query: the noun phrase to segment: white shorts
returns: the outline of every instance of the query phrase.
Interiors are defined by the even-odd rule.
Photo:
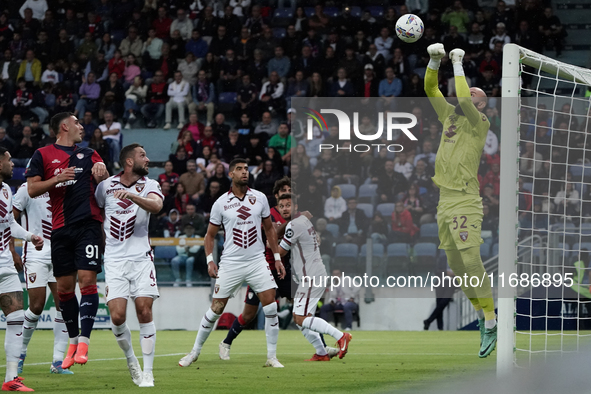
[[[53,267],[51,263],[46,261],[32,260],[34,261],[27,261],[24,265],[25,276],[26,284],[27,289],[38,288],[42,288],[46,287],[48,283],[55,283],[56,280],[53,274]]]
[[[237,266],[231,263],[221,261],[215,285],[213,298],[231,298],[239,288],[245,282],[249,285],[256,294],[277,287],[276,283],[269,266],[264,256],[259,259],[251,261],[248,265],[243,265]]]
[[[105,271],[105,294],[107,302],[116,298],[134,299],[138,297],[151,297],[155,299],[159,297],[159,294],[156,279],[156,272],[153,261],[149,258],[132,261],[128,260],[118,261],[105,261],[104,267]]]
[[[308,316],[308,314],[314,315],[319,301],[325,295],[326,289],[325,287],[317,287],[307,284],[300,283],[296,291],[294,298],[294,302],[293,313],[302,316]]]
[[[0,267],[0,294],[15,292],[22,292],[23,289],[19,277],[17,270],[13,267]]]

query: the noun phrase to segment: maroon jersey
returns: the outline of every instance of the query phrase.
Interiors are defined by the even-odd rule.
[[[274,207],[270,210],[271,214],[271,218],[272,222],[277,222],[275,223],[283,224],[287,222],[285,219],[284,220],[276,207]],[[271,270],[276,270],[275,265],[275,260],[274,255],[271,249],[267,247],[265,249],[265,257],[269,265]]]
[[[75,167],[75,179],[60,183],[54,188],[49,191],[51,205],[53,230],[81,221],[91,219],[102,223],[102,217],[95,199],[95,190],[97,185],[91,172],[93,164],[103,161],[97,152],[90,148],[81,148],[77,146],[69,147],[52,144],[37,150],[30,161],[25,172],[26,177],[40,176],[42,180],[47,180],[55,176],[68,167]]]

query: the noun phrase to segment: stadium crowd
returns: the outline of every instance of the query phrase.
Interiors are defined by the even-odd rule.
[[[159,179],[165,198],[163,211],[152,220],[151,236],[192,237],[205,235],[208,214],[215,199],[229,190],[228,164],[234,157],[247,157],[252,172],[252,186],[274,200],[273,183],[287,175],[296,183],[301,208],[311,211],[322,239],[323,254],[332,255],[336,243],[362,243],[369,236],[381,244],[418,242],[421,226],[434,222],[439,193],[431,178],[442,129],[436,117],[420,101],[426,100],[422,80],[429,57],[425,48],[432,43],[443,42],[446,49],[464,48],[464,70],[471,85],[481,87],[490,98],[485,112],[491,124],[479,171],[484,209],[483,235],[494,241],[498,230],[500,113],[500,80],[504,44],[513,42],[538,52],[553,48],[560,54],[566,33],[546,0],[523,0],[512,6],[503,1],[482,0],[352,1],[346,3],[285,0],[172,0],[165,2],[157,0],[30,0],[4,2],[0,13],[0,144],[10,150],[16,166],[24,167],[36,149],[56,141],[43,127],[55,112],[71,111],[80,118],[85,130],[84,144],[95,149],[112,171],[117,171],[122,134],[129,128],[148,128],[172,141],[170,156]],[[303,124],[291,107],[292,97],[377,97],[383,108],[391,108],[393,97],[408,97],[407,107],[420,121],[412,130],[418,141],[398,138],[405,150],[394,154],[384,150],[359,153],[318,151],[318,143],[339,145],[337,127],[316,133],[314,140],[305,141]],[[410,12],[420,15],[426,27],[422,39],[409,45],[396,38],[395,25],[399,16]],[[549,165],[538,161],[550,159],[550,152],[538,152],[532,144],[523,144],[522,171],[549,171]],[[524,131],[524,139],[550,139],[563,122],[556,117]],[[448,97],[454,97],[452,64],[446,56],[441,62],[439,88]],[[173,263],[174,278],[179,279],[178,266],[195,257],[200,248],[181,247]],[[577,209],[568,204],[573,190],[555,191],[554,208],[540,205],[538,209]],[[362,116],[360,131],[371,135],[376,128],[374,116]],[[537,201],[523,197],[523,211],[536,211]],[[523,187],[531,187],[531,180],[523,179]],[[526,213],[523,222],[536,220]],[[162,132],[175,126],[180,132]]]

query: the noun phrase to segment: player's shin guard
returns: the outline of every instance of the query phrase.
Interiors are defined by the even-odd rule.
[[[127,359],[134,358],[134,352],[131,341],[131,333],[126,323],[120,324],[122,325],[117,326],[112,323],[111,325],[112,331],[116,338],[117,342],[119,346],[123,351]]]
[[[202,319],[201,324],[194,345],[193,350],[197,355],[200,354],[201,349],[206,340],[213,329],[215,323],[221,315],[214,313],[210,307]]]
[[[486,273],[481,259],[479,247],[473,247],[461,251],[462,259],[464,264],[468,279],[475,277],[479,279],[479,286],[473,287],[479,304],[482,308],[484,312],[486,324],[486,328],[494,328],[496,317],[494,310],[494,301],[492,295],[492,291],[489,277]]]
[[[28,345],[37,326],[40,315],[36,315],[29,309],[27,309],[24,314],[23,332],[22,339],[22,345],[21,354],[26,354]]]
[[[5,383],[14,379],[18,376],[18,364],[22,342],[22,335],[24,316],[23,309],[8,314],[6,317],[6,325],[5,342],[4,346],[6,355],[6,368]]]
[[[302,323],[302,327],[309,329],[320,334],[327,334],[333,337],[338,341],[343,335],[343,333],[334,327],[329,324],[324,320],[320,318],[316,317],[306,317]]]
[[[319,333],[310,330],[302,327],[301,326],[297,326],[300,330],[304,336],[312,345],[315,349],[317,355],[322,356],[327,355],[326,347]]]
[[[89,338],[91,334],[98,309],[99,299],[98,293],[96,285],[89,285],[80,289],[82,296],[80,302],[80,323],[81,327],[80,334],[82,337]]]
[[[273,302],[263,307],[263,311],[265,315],[265,330],[267,342],[267,358],[270,359],[276,358],[276,354],[277,344],[279,332],[279,321],[277,315],[277,302]]]
[[[69,292],[65,293],[59,292],[58,295],[60,304],[60,308],[68,333],[69,338],[76,338],[80,335],[79,324],[79,306],[77,298],[74,292]]]
[[[61,311],[56,311],[53,330],[54,336],[53,362],[62,361],[64,357],[64,354],[68,345],[68,332],[65,325],[62,315]]]
[[[142,351],[143,357],[144,373],[152,372],[153,368],[156,338],[156,331],[154,321],[147,323],[140,323],[140,343]]]
[[[223,341],[225,343],[229,345],[231,345],[233,341],[242,331],[246,325],[247,324],[243,318],[242,314],[240,314],[237,319],[235,319],[226,337]]]

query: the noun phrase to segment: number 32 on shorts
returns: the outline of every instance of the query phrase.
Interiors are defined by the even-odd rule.
[[[465,229],[469,228],[466,225],[467,220],[467,216],[463,215],[458,217],[457,216],[453,218],[453,222],[454,226],[452,229],[453,230],[457,230],[459,226],[460,229]]]

